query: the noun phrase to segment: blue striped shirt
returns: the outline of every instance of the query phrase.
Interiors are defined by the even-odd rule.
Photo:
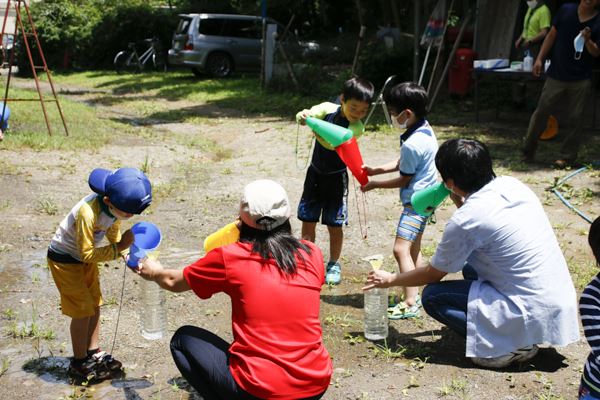
[[[596,396],[600,396],[600,273],[586,286],[581,296],[579,304],[580,315],[586,339],[591,347],[591,351],[584,366],[583,379],[592,394]]]

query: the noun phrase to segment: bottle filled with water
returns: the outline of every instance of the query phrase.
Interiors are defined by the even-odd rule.
[[[167,323],[166,306],[166,299],[165,292],[159,285],[152,281],[142,280],[140,285],[141,293],[140,297],[141,301],[140,313],[141,331],[142,336],[149,340],[153,340],[162,339],[166,332]]]
[[[388,303],[388,288],[372,288],[364,292],[364,330],[365,338],[372,341],[387,339],[388,333],[388,317],[387,313]]]

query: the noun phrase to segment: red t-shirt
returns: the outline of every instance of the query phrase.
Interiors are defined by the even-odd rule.
[[[313,243],[302,241],[312,249],[310,255],[303,252],[305,261],[297,259],[297,274],[285,275],[272,260],[265,261],[257,254],[251,253],[251,244],[239,242],[212,250],[204,257],[182,270],[191,289],[201,298],[210,298],[214,293],[223,292],[230,296],[232,303],[232,327],[234,340],[230,347],[230,370],[238,385],[252,395],[266,399],[296,399],[318,395],[327,389],[332,373],[332,365],[329,355],[322,342],[322,332],[319,317],[321,287],[324,280],[323,258],[320,250]]]

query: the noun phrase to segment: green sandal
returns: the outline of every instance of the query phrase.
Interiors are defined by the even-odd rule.
[[[409,306],[403,301],[392,307],[388,307],[388,318],[391,320],[407,319],[414,318],[418,318],[420,315],[420,310],[422,307],[421,301],[419,296],[417,296],[415,305]]]

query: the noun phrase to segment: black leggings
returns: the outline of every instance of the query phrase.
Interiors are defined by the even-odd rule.
[[[182,326],[174,334],[170,346],[174,361],[182,375],[195,390],[206,400],[260,400],[260,399],[244,391],[235,381],[229,369],[229,344],[224,340],[211,332],[204,329],[192,326]],[[319,400],[325,392],[319,395],[304,399],[306,400]]]

